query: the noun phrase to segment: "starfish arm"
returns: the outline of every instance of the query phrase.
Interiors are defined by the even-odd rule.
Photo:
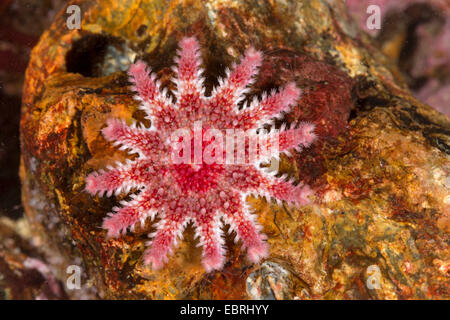
[[[294,186],[291,182],[287,182],[280,178],[277,179],[272,177],[270,178],[264,175],[261,171],[250,165],[246,166],[232,165],[227,168],[225,179],[226,183],[232,188],[244,192],[248,192],[263,195],[269,200],[270,195],[279,201],[283,200],[290,203],[294,203],[298,205],[305,205],[310,202],[309,198],[313,193],[309,186],[301,184]]]
[[[208,109],[216,113],[221,119],[224,114],[229,115],[233,114],[238,103],[244,98],[244,94],[248,91],[247,87],[252,83],[259,67],[260,67],[262,60],[262,53],[250,47],[245,53],[239,64],[233,68],[233,69],[230,73],[227,69],[227,76],[224,80],[219,78],[219,86],[213,90],[212,95],[209,100]]]
[[[128,73],[130,77],[129,81],[133,83],[132,90],[137,92],[137,95],[133,97],[142,103],[141,104],[140,108],[146,112],[147,116],[146,118],[152,121],[152,125],[160,129],[170,124],[172,126],[176,118],[177,113],[171,101],[167,97],[167,91],[164,89],[161,93],[160,88],[160,82],[156,80],[156,74],[150,74],[150,70],[143,61],[139,61],[130,66]]]
[[[268,253],[268,244],[265,242],[266,236],[260,233],[262,227],[257,222],[254,215],[250,214],[248,209],[245,206],[245,199],[241,199],[236,193],[231,197],[225,196],[222,200],[221,210],[223,213],[225,222],[230,225],[230,232],[235,231],[236,233],[235,242],[241,239],[243,247],[247,249],[247,255],[250,261],[257,264],[261,258],[267,257]]]
[[[86,177],[86,184],[85,189],[92,195],[96,195],[99,191],[99,195],[102,196],[106,193],[109,198],[113,193],[117,195],[123,192],[128,193],[131,189],[145,186],[154,169],[148,161],[136,160],[138,161],[132,161],[128,160],[126,164],[119,163],[116,168],[108,167],[109,171],[100,170],[99,172],[93,172]]]
[[[229,118],[235,118],[240,128],[248,129],[253,128],[259,128],[274,117],[283,115],[281,113],[289,110],[290,106],[294,105],[301,95],[301,89],[298,88],[294,82],[291,82],[278,92],[273,91],[269,96],[263,94],[262,100],[260,101],[255,97],[248,107],[244,107],[241,112],[235,111]]]
[[[262,163],[266,162],[272,158],[282,152],[290,154],[289,150],[294,149],[300,152],[305,148],[309,147],[317,138],[316,134],[314,133],[315,125],[307,122],[302,122],[297,127],[297,128],[286,130],[284,126],[279,130],[274,130],[267,134],[260,134],[258,142],[258,162]]]
[[[203,78],[200,76],[203,70],[200,68],[201,60],[198,42],[195,37],[190,37],[188,38],[184,38],[180,43],[180,50],[178,50],[178,56],[175,60],[178,66],[173,67],[174,72],[178,75],[173,81],[176,85],[178,91],[174,94],[177,98],[177,106],[184,112],[189,112],[189,109],[194,109],[199,108],[202,104],[201,98],[204,94],[203,82]]]
[[[312,189],[306,184],[300,183],[296,186],[289,182],[283,181],[280,179],[276,182],[267,186],[267,191],[278,201],[283,200],[289,203],[293,203],[299,205],[306,205],[311,202],[310,198],[313,194]]]
[[[203,246],[202,259],[202,263],[206,271],[209,272],[213,270],[219,270],[223,267],[225,259],[224,239],[222,233],[221,226],[222,224],[219,215],[203,212],[199,212],[193,219],[196,229],[196,237],[199,237],[200,241],[199,246]]]
[[[163,144],[158,133],[154,130],[150,130],[145,128],[139,128],[134,124],[130,127],[122,120],[112,118],[107,120],[107,126],[102,129],[103,136],[114,145],[117,146],[121,145],[121,150],[130,149],[132,153],[139,153],[142,157],[149,156],[155,157],[155,151],[162,150]]]
[[[279,152],[287,151],[293,148],[299,151],[310,146],[317,138],[316,134],[314,133],[315,125],[311,123],[306,122],[302,122],[294,129],[286,130],[282,130],[277,133],[279,144]]]
[[[147,191],[143,191],[140,195],[131,195],[132,199],[130,202],[122,201],[121,203],[122,207],[114,207],[112,212],[103,220],[102,228],[107,230],[107,238],[114,238],[120,236],[121,233],[125,234],[127,229],[129,228],[133,231],[137,222],[140,222],[142,226],[148,217],[150,217],[152,221],[157,213],[157,211],[163,207],[163,201],[153,194]]]
[[[167,210],[167,211],[156,225],[157,230],[154,234],[149,234],[149,236],[154,238],[146,244],[152,246],[144,252],[144,264],[151,264],[153,269],[156,270],[160,269],[168,261],[168,255],[172,254],[173,249],[177,244],[178,238],[182,239],[182,233],[189,221],[189,217],[180,210]]]

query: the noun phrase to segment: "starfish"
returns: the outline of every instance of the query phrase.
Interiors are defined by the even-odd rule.
[[[262,233],[255,215],[246,203],[247,196],[252,194],[300,205],[309,203],[312,191],[308,185],[300,183],[295,186],[292,182],[265,171],[260,165],[272,157],[279,157],[279,151],[288,153],[290,148],[301,151],[315,140],[314,124],[303,122],[292,128],[260,133],[257,129],[287,111],[300,98],[301,90],[292,82],[277,91],[266,94],[239,108],[262,63],[263,54],[253,48],[247,49],[239,64],[235,64],[209,96],[205,96],[201,65],[200,48],[195,37],[187,37],[180,42],[173,70],[177,76],[173,80],[177,90],[169,95],[144,62],[138,61],[130,67],[128,73],[141,108],[151,122],[150,128],[134,123],[128,126],[124,120],[110,118],[102,132],[105,139],[137,156],[117,166],[91,173],[86,178],[86,191],[92,195],[109,196],[132,192],[130,201],[123,201],[104,219],[102,227],[107,230],[107,237],[118,237],[129,229],[133,231],[138,223],[143,227],[147,218],[157,219],[155,232],[148,235],[151,239],[144,254],[144,263],[157,270],[163,267],[189,223],[193,224],[199,243],[203,248],[202,263],[206,271],[222,269],[225,261],[224,237],[222,227],[228,223],[230,232],[235,232],[235,242],[240,239],[250,261],[256,263],[268,255],[267,237]],[[223,160],[227,148],[220,148],[224,137],[220,134],[225,130],[248,130],[271,139],[258,145],[256,154],[262,156],[242,164]],[[278,152],[264,157],[262,149],[273,145],[273,141],[278,143]],[[208,151],[213,161],[197,158]],[[231,149],[231,160],[237,155],[237,150]],[[244,150],[248,152],[249,148],[244,139]],[[189,147],[179,149],[181,142]]]

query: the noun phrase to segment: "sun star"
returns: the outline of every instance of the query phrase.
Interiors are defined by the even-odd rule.
[[[119,207],[114,207],[102,223],[108,237],[117,237],[135,228],[136,224],[145,225],[145,220],[159,218],[155,232],[148,235],[151,239],[144,254],[144,264],[151,264],[153,269],[160,269],[167,261],[187,225],[192,222],[199,240],[199,245],[203,247],[202,262],[206,271],[221,269],[225,261],[223,226],[228,223],[230,232],[236,232],[235,241],[241,240],[250,261],[256,263],[269,254],[265,235],[260,232],[261,228],[246,202],[246,197],[250,194],[263,196],[300,205],[308,204],[312,190],[301,182],[297,186],[264,170],[259,164],[270,157],[239,164],[222,161],[210,163],[194,161],[187,163],[174,163],[170,159],[172,154],[187,155],[175,149],[176,141],[171,138],[178,129],[185,128],[192,134],[188,144],[196,148],[196,136],[206,141],[199,151],[204,152],[216,139],[205,137],[208,129],[254,130],[285,112],[299,99],[301,91],[293,82],[278,91],[274,91],[239,108],[238,104],[244,99],[262,62],[262,53],[252,48],[248,49],[238,65],[234,65],[210,96],[205,96],[203,83],[199,45],[194,37],[181,40],[174,68],[177,91],[170,98],[166,89],[160,91],[160,84],[144,62],[140,61],[131,66],[128,73],[141,108],[151,122],[150,128],[133,124],[129,127],[123,120],[109,119],[102,133],[106,139],[122,149],[137,154],[135,158],[106,171],[94,172],[86,176],[86,190],[92,195],[108,195],[132,192],[130,201],[122,201]],[[270,131],[266,135],[277,139],[279,152],[286,152],[293,148],[300,151],[315,141],[314,124],[300,123],[295,128]],[[194,124],[201,121],[202,126],[200,133],[195,131]],[[215,155],[222,154],[218,148]]]

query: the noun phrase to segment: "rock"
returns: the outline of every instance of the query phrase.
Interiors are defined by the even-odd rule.
[[[293,278],[289,271],[285,269],[277,263],[270,261],[268,261],[261,264],[261,267],[250,274],[247,279],[247,294],[251,299],[262,300],[285,300],[287,299],[292,300],[294,291],[293,284]]]
[[[30,243],[30,231],[29,226],[26,220],[22,218],[15,222],[9,218],[3,217],[0,220],[0,299],[13,299],[17,300],[40,299],[67,299],[68,297],[64,291],[62,284],[54,276],[53,272],[44,260],[44,258],[37,248]]]
[[[92,285],[98,298],[199,299],[238,299],[261,298],[304,299],[446,299],[450,297],[448,235],[449,231],[449,119],[413,97],[395,64],[371,44],[370,38],[360,32],[350,18],[343,3],[330,0],[253,2],[241,1],[156,1],[100,2],[86,0],[77,2],[83,14],[81,30],[68,30],[65,25],[66,14],[61,13],[33,50],[25,81],[21,125],[22,156],[21,163],[22,197],[28,221],[46,256],[58,255],[57,277],[65,283],[67,266],[78,265],[82,268],[82,290]],[[265,59],[253,93],[257,94],[293,80],[305,91],[303,97],[285,118],[285,122],[307,120],[316,123],[320,141],[301,156],[283,157],[280,172],[311,184],[316,193],[313,205],[296,208],[252,197],[247,199],[258,215],[270,247],[270,256],[260,264],[252,265],[230,235],[226,240],[229,251],[224,270],[207,274],[200,264],[201,248],[196,248],[192,228],[188,227],[181,243],[163,270],[155,272],[141,263],[150,224],[117,239],[108,240],[100,227],[103,218],[124,196],[108,198],[93,197],[84,191],[84,179],[88,173],[126,159],[128,155],[109,144],[99,133],[108,118],[134,119],[148,125],[132,96],[124,69],[137,58],[146,60],[162,80],[162,85],[170,88],[171,66],[178,41],[186,34],[195,34],[202,45],[202,55],[206,70],[206,84],[210,91],[216,80],[251,44],[264,51]],[[76,298],[76,292],[67,290],[68,295]]]
[[[374,41],[381,50],[397,64],[413,93],[420,99],[444,114],[450,117],[450,96],[449,92],[450,84],[450,28],[450,3],[445,0],[408,0],[402,1],[380,0],[348,0],[346,3],[352,16],[357,20],[360,27],[376,37]],[[368,30],[367,21],[374,11],[367,12],[369,5],[379,6],[382,23],[379,28]]]

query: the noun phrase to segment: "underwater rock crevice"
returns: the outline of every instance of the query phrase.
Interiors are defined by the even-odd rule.
[[[93,78],[98,77],[107,76],[115,72],[126,71],[131,63],[133,63],[136,56],[135,52],[127,46],[126,42],[122,38],[101,34],[87,33],[73,43],[72,46],[65,56],[65,64],[67,73],[78,73],[85,77]]]

